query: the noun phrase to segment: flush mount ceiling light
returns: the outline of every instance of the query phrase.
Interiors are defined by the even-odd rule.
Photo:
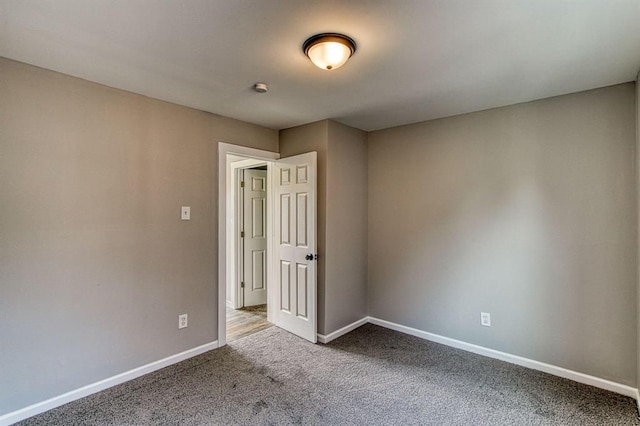
[[[318,68],[329,70],[333,70],[343,66],[356,50],[356,45],[355,41],[346,35],[335,33],[323,33],[312,36],[303,43],[303,51]]]

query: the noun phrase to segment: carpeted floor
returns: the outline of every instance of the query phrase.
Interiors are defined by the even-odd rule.
[[[492,359],[426,341],[372,325],[366,325],[326,345],[313,345],[275,327],[236,341],[226,346],[29,419],[20,424],[29,425],[129,425],[154,424],[184,425],[281,424],[342,425],[346,424],[369,425],[639,425],[635,402],[630,398]]]

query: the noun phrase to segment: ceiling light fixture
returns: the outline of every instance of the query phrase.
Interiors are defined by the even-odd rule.
[[[344,65],[347,61],[356,51],[356,44],[354,40],[346,35],[335,33],[323,33],[312,36],[303,43],[303,51],[318,68],[329,70],[334,70]]]

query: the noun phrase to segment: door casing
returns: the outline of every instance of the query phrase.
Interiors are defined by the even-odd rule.
[[[268,185],[268,176],[267,170],[254,170],[254,167],[239,169],[236,175],[238,180],[245,183],[243,188],[236,181],[235,188],[239,193],[236,214],[236,222],[239,228],[244,229],[244,237],[240,231],[236,233],[237,243],[239,249],[237,255],[238,262],[237,269],[243,275],[239,285],[236,281],[238,300],[237,305],[243,307],[267,304],[267,316],[271,307],[267,302],[267,292],[268,286],[267,263],[271,256],[268,249],[269,237],[266,224],[267,214],[266,200]],[[261,282],[263,286],[259,289],[255,289],[256,274],[253,268],[255,266],[253,254],[256,248],[262,251],[262,267]],[[262,206],[260,210],[261,234],[257,236],[253,233],[254,228],[253,203],[257,197],[261,202]],[[254,190],[253,183],[256,178],[263,181],[261,190]],[[266,166],[266,163],[260,163],[259,166]],[[255,176],[251,174],[258,174],[261,176]]]
[[[235,213],[237,206],[237,187],[234,183],[234,178],[237,174],[232,164],[243,158],[262,161],[267,164],[267,212],[274,212],[275,194],[273,190],[276,176],[276,161],[281,157],[278,153],[219,142],[218,147],[218,244],[218,347],[226,345],[226,305],[227,283],[231,280],[237,280],[235,263],[238,255],[237,242],[236,236],[238,231]],[[279,247],[274,234],[276,215],[268,213],[267,227],[268,245],[268,252],[272,254],[267,262],[267,279],[271,281],[274,290],[274,279],[276,271],[276,260]],[[316,342],[317,331],[316,312],[317,307],[316,303],[317,289],[313,283],[313,313],[310,317],[313,325],[313,336],[307,336],[311,330],[306,331],[300,337]],[[272,291],[267,294],[267,306],[276,307],[278,300],[279,291]],[[274,309],[268,309],[268,320],[276,324]],[[315,234],[315,213],[313,213],[313,225]],[[295,329],[290,329],[291,333],[298,334]],[[315,252],[315,242],[311,249]],[[317,154],[313,153],[314,162]]]
[[[218,346],[224,346],[226,342],[226,315],[227,283],[235,281],[235,264],[237,260],[237,251],[235,235],[234,204],[234,171],[231,155],[257,160],[267,164],[268,171],[267,184],[271,185],[272,161],[280,159],[280,154],[273,152],[219,142],[218,147],[218,252]],[[273,211],[272,191],[268,187],[267,192],[267,211]],[[272,262],[267,261],[267,277],[273,277]],[[267,221],[268,235],[272,237],[273,229],[272,218]],[[274,306],[271,297],[274,292],[268,295],[268,304]],[[270,238],[269,251],[273,253],[272,243],[274,238]],[[273,322],[273,318],[268,317],[269,321]]]
[[[269,161],[253,158],[247,158],[243,160],[237,160],[233,159],[229,163],[230,170],[228,185],[233,192],[228,199],[230,204],[228,207],[228,220],[233,218],[233,223],[228,226],[233,226],[232,234],[227,233],[227,237],[234,240],[228,245],[227,264],[229,268],[227,276],[227,287],[228,305],[230,308],[237,309],[241,308],[241,289],[239,284],[240,280],[236,273],[241,266],[240,255],[241,257],[241,248],[239,243],[240,227],[239,218],[242,201],[238,195],[238,189],[241,178],[240,174],[243,169],[263,165],[268,165]],[[267,181],[269,187],[269,173],[268,172]],[[267,204],[269,201],[267,197]]]

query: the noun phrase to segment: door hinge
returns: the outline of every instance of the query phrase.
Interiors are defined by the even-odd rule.
[[[245,283],[243,282],[241,282],[240,285],[241,288],[245,288]]]
[[[240,187],[243,188],[244,188],[245,184],[245,182],[243,181],[240,182]]]
[[[245,232],[243,231],[240,232],[240,237],[243,238],[244,238],[245,234]]]

